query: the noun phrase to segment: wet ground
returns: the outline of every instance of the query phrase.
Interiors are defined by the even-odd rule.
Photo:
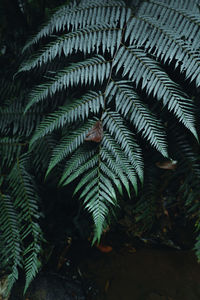
[[[195,254],[191,251],[176,250],[165,247],[141,247],[135,248],[135,243],[123,243],[116,246],[112,244],[113,250],[107,253],[101,251],[96,247],[91,247],[90,241],[89,243],[80,242],[74,243],[67,254],[62,267],[54,273],[51,273],[52,269],[41,273],[32,284],[26,296],[24,296],[18,282],[10,300],[200,300],[200,264],[198,264]],[[111,250],[109,247],[105,249]]]
[[[198,264],[195,255],[190,251],[182,251],[167,249],[140,249],[135,252],[134,248],[126,248],[116,252],[115,250],[109,253],[97,253],[84,261],[80,267],[82,274],[95,282],[99,290],[99,294],[89,298],[91,299],[102,300],[200,300],[200,264]]]

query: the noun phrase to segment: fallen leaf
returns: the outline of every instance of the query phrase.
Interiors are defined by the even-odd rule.
[[[104,253],[108,253],[112,251],[112,247],[108,245],[96,244],[96,248],[100,250],[100,251]]]
[[[177,166],[177,161],[173,160],[168,160],[166,161],[167,160],[160,162],[156,162],[156,165],[158,168],[170,170],[174,170]]]
[[[88,133],[86,136],[85,141],[92,141],[97,143],[101,142],[101,141],[103,137],[103,129],[101,121],[97,121],[92,128]]]

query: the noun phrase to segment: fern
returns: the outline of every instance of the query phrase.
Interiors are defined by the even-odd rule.
[[[138,132],[141,132],[142,135],[149,140],[151,144],[157,148],[157,150],[161,152],[164,156],[168,157],[164,130],[162,128],[162,124],[156,118],[148,109],[140,99],[139,97],[130,86],[123,82],[115,82],[113,81],[109,87],[110,92],[115,98],[116,105],[116,109],[135,126]]]
[[[185,72],[187,78],[188,78],[192,81],[196,78],[196,85],[199,86],[199,71],[200,63],[198,53],[197,51],[192,49],[182,38],[178,33],[171,29],[167,28],[154,18],[151,18],[147,16],[142,16],[137,19],[132,19],[127,27],[125,35],[126,40],[129,36],[131,40],[130,42],[137,47],[138,44],[143,47],[150,53],[154,54],[165,63],[171,63],[174,58],[176,61],[175,68],[181,67],[181,72]],[[145,27],[151,29],[149,36],[145,35],[143,29]],[[130,36],[133,29],[135,34]],[[159,36],[159,44],[157,43]]]
[[[130,9],[127,15],[127,10],[123,1],[116,1],[110,0],[108,1],[83,1],[77,6],[75,0],[72,5],[66,6],[61,7],[52,17],[46,25],[44,25],[40,32],[25,45],[24,51],[33,44],[38,42],[41,38],[51,35],[54,31],[58,32],[65,29],[65,26],[69,30],[76,30],[79,28],[84,28],[91,25],[102,24],[102,18],[106,24],[111,22],[110,21],[116,22],[121,21],[121,28],[123,24],[128,19],[130,14]]]
[[[114,135],[115,139],[121,147],[128,159],[135,169],[142,183],[143,179],[143,166],[142,153],[141,149],[134,139],[132,132],[129,129],[124,123],[123,120],[119,114],[115,112],[105,112],[103,116],[103,124],[105,124],[105,128],[109,131],[111,135]]]
[[[4,135],[12,135],[12,136],[17,134],[17,136],[30,136],[31,133],[35,130],[36,126],[40,123],[42,116],[42,112],[38,108],[34,109],[30,109],[28,113],[24,116],[24,107],[22,104],[20,99],[15,99],[15,100],[11,102],[11,104],[4,107],[0,108],[0,133]]]
[[[136,86],[142,79],[142,88],[147,90],[147,94],[151,94],[153,90],[153,96],[156,96],[158,100],[163,100],[163,104],[168,106],[169,111],[173,111],[174,113],[185,126],[197,137],[196,130],[194,126],[194,118],[192,114],[192,101],[188,98],[186,98],[186,95],[180,90],[178,85],[173,82],[159,66],[156,62],[148,58],[143,51],[139,50],[138,50],[131,47],[127,48],[121,48],[116,57],[114,63],[118,63],[117,70],[123,65],[124,69],[123,75],[128,74],[129,79],[135,80]]]
[[[5,137],[0,140],[0,149],[1,163],[1,167],[4,168],[10,168],[16,160],[20,155],[22,147],[26,146],[26,143],[21,143],[19,139],[20,138],[9,138]]]
[[[37,190],[35,190],[34,181],[30,174],[28,171],[28,164],[29,164],[27,156],[24,156],[17,160],[17,161],[9,175],[9,184],[12,189],[12,196],[14,200],[15,198],[14,205],[20,209],[19,220],[21,224],[21,232],[20,232],[22,240],[26,244],[27,237],[29,239],[28,243],[23,252],[24,262],[24,266],[26,273],[26,278],[25,291],[29,284],[36,274],[38,269],[39,260],[38,255],[40,252],[42,237],[41,230],[38,221],[40,214],[38,208]]]
[[[26,288],[37,272],[40,263],[38,258],[41,248],[42,237],[38,219],[41,215],[38,206],[39,200],[36,181],[52,178],[61,186],[65,186],[75,180],[77,184],[74,193],[78,195],[82,204],[91,214],[94,224],[94,240],[100,240],[101,233],[110,220],[110,216],[118,205],[118,194],[132,198],[141,196],[141,189],[144,184],[144,194],[134,207],[137,217],[142,221],[147,218],[147,227],[153,226],[156,202],[155,189],[144,166],[145,156],[168,157],[177,157],[179,167],[174,173],[174,179],[179,185],[179,193],[183,193],[185,207],[189,215],[200,209],[196,203],[199,178],[199,158],[194,149],[194,140],[199,138],[199,130],[196,116],[198,87],[200,86],[200,45],[200,17],[197,0],[176,1],[170,0],[129,1],[132,6],[128,7],[123,1],[103,0],[86,1],[82,0],[60,7],[34,37],[27,42],[23,50],[28,59],[23,61],[15,77],[16,84],[9,80],[3,80],[1,85],[2,103],[0,110],[0,141],[1,168],[6,184],[2,186],[0,205],[10,219],[7,224],[2,213],[0,219],[4,231],[9,233],[10,241],[3,231],[3,243],[11,245],[11,252],[6,250],[2,253],[10,257],[11,274],[10,287],[18,275],[18,267],[24,266],[26,274]],[[199,216],[195,215],[196,227],[199,231]],[[199,237],[195,246],[199,256]],[[137,4],[137,10],[132,4]],[[180,184],[180,177],[184,184]],[[16,231],[16,237],[12,234]]]
[[[10,273],[8,277],[8,284],[6,292],[8,295],[13,285],[18,278],[18,268],[22,266],[22,248],[20,234],[20,230],[19,221],[17,217],[17,213],[10,196],[1,193],[0,194],[0,212],[1,238],[1,260],[2,266],[10,267]]]
[[[79,120],[84,120],[88,117],[90,113],[98,114],[100,110],[104,106],[103,95],[100,93],[92,92],[92,91],[80,97],[82,98],[75,100],[70,104],[66,107],[62,107],[57,111],[47,116],[43,122],[38,127],[31,142],[34,143],[37,139],[41,138],[46,135],[51,133],[55,130],[63,127]]]
[[[143,164],[142,151],[137,139],[139,135],[164,156],[168,157],[167,143],[164,122],[152,109],[147,100],[140,96],[141,89],[148,96],[173,115],[198,139],[195,122],[195,114],[194,103],[178,82],[174,81],[166,71],[165,64],[178,68],[180,63],[180,71],[189,79],[199,85],[199,61],[198,56],[199,50],[197,46],[199,23],[199,15],[195,14],[195,0],[192,5],[187,2],[179,6],[173,1],[169,2],[151,0],[141,4],[138,10],[137,16],[133,16],[131,10],[121,1],[88,1],[62,7],[52,16],[50,20],[32,40],[27,43],[25,49],[54,33],[53,41],[47,43],[43,49],[29,60],[23,63],[19,71],[26,72],[46,64],[52,64],[64,56],[67,65],[65,69],[58,71],[54,78],[35,87],[30,94],[26,112],[33,106],[40,106],[42,102],[54,99],[59,92],[69,90],[75,91],[77,86],[92,90],[73,99],[70,103],[66,103],[57,110],[47,115],[38,127],[31,140],[31,149],[43,138],[50,135],[59,130],[65,130],[65,134],[52,152],[46,176],[62,162],[66,164],[61,175],[60,184],[67,184],[77,177],[84,175],[84,180],[80,187],[85,187],[86,191],[81,193],[86,197],[86,206],[92,213],[96,227],[97,238],[99,239],[108,210],[106,202],[111,203],[110,198],[106,199],[104,205],[101,191],[95,192],[104,175],[114,185],[120,182],[119,189],[123,186],[130,196],[130,183],[137,193],[138,185],[137,178],[143,182]],[[95,115],[102,123],[103,136],[99,138],[100,142],[89,151],[84,145],[91,130],[99,134],[90,121]],[[99,160],[98,172],[92,171]],[[99,174],[95,180],[89,181],[95,174]],[[70,62],[71,57],[76,57],[74,63]],[[67,31],[55,38],[56,33],[61,33]],[[97,222],[98,214],[102,222]],[[102,23],[102,15],[106,16]],[[82,54],[86,58],[81,61]],[[92,191],[86,186],[87,182]],[[90,198],[88,193],[95,198]],[[97,88],[99,92],[93,92]],[[97,210],[101,207],[102,211]]]
[[[47,171],[47,174],[61,161],[68,155],[74,151],[83,143],[87,133],[94,123],[95,122],[90,120],[87,122],[74,132],[70,134],[67,134],[67,136],[63,138],[54,150],[52,154],[52,158],[50,162],[49,167]]]
[[[26,111],[34,104],[44,100],[47,96],[52,96],[63,88],[66,87],[75,86],[79,84],[79,83],[84,84],[91,84],[93,81],[94,85],[97,79],[101,84],[104,79],[108,78],[110,73],[110,62],[105,60],[102,56],[98,55],[98,56],[85,60],[85,61],[73,64],[71,66],[60,72],[56,75],[55,79],[48,83],[43,84],[39,86],[31,93],[30,97],[30,101],[26,108]]]
[[[188,42],[191,43],[191,47],[194,48],[199,47],[197,41],[200,37],[199,32],[200,19],[199,14],[185,10],[185,9],[180,7],[176,7],[167,4],[162,1],[158,1],[150,0],[148,4],[145,2],[141,6],[139,12],[140,15],[147,15],[154,18],[159,19],[164,26],[171,28],[171,29],[176,28],[177,33],[182,36],[184,35],[184,39]],[[196,6],[197,2],[193,0],[193,10]]]

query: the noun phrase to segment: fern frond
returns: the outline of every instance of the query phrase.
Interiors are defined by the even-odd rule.
[[[160,184],[160,174],[155,166],[151,161],[146,164],[146,168],[144,172],[144,183],[142,193],[140,197],[136,203],[134,207],[134,213],[136,222],[139,223],[140,232],[142,233],[146,231],[150,231],[155,222],[157,209],[157,198],[158,188]]]
[[[97,114],[100,110],[100,109],[104,107],[104,102],[103,95],[100,91],[99,93],[91,91],[84,95],[79,99],[74,100],[68,105],[62,107],[57,111],[48,115],[40,124],[35,132],[34,136],[33,136],[31,141],[31,145],[37,140],[52,132],[57,129],[62,128],[66,125],[77,121],[78,120],[85,120],[89,115],[91,113]]]
[[[198,261],[199,263],[200,261],[200,235],[199,233],[196,239],[195,247],[194,248]],[[199,221],[196,225],[196,231],[199,232],[200,232],[200,223]]]
[[[137,86],[141,80],[142,82],[142,88],[145,88],[148,95],[153,93],[153,96],[156,96],[158,100],[162,100],[164,106],[168,106],[169,111],[172,111],[179,120],[192,132],[194,136],[198,139],[196,131],[194,124],[194,112],[193,103],[191,99],[182,91],[178,84],[172,81],[167,74],[163,71],[158,63],[152,59],[146,56],[146,55],[142,50],[136,49],[133,47],[125,48],[127,47],[122,47],[119,51],[115,59],[114,65],[117,63],[116,73],[123,64],[124,69],[123,76],[128,75],[129,79],[133,80]]]
[[[104,55],[106,50],[113,55],[115,49],[119,47],[122,35],[122,29],[106,24],[98,24],[91,27],[84,28],[64,35],[63,36],[48,44],[44,49],[39,52],[39,54],[28,61],[23,63],[18,72],[28,71],[34,68],[50,62],[57,56],[60,57],[63,53],[66,57],[78,51],[80,51],[86,54],[93,52],[98,53],[100,46]]]
[[[33,108],[35,109],[30,109],[28,113],[24,116],[24,105],[22,105],[22,99],[14,99],[14,100],[11,104],[6,107],[1,107],[0,110],[0,132],[5,135],[16,135],[16,133],[20,136],[30,136],[30,135],[41,120],[42,118],[42,113],[38,107]]]
[[[197,0],[179,0],[165,0],[134,1],[138,7],[133,10],[137,16],[132,15],[131,11],[124,2],[111,0],[81,0],[60,8],[34,38],[26,44],[25,49],[38,42],[45,45],[43,49],[21,66],[20,72],[31,71],[35,74],[42,73],[42,84],[36,86],[30,94],[28,99],[19,100],[26,104],[25,112],[29,113],[37,108],[45,115],[39,125],[32,116],[26,119],[38,126],[29,131],[32,136],[29,161],[33,169],[56,178],[61,186],[65,186],[75,180],[80,179],[73,193],[78,193],[83,204],[91,214],[95,225],[95,239],[99,240],[102,232],[109,220],[109,216],[117,205],[117,193],[123,194],[124,190],[131,199],[134,191],[137,195],[138,186],[143,179],[143,159],[139,143],[149,143],[144,145],[144,158],[151,145],[163,156],[168,157],[166,134],[169,141],[171,134],[169,128],[171,122],[193,140],[187,129],[197,138],[195,125],[194,100],[187,95],[178,83],[179,78],[174,76],[181,73],[181,80],[188,79],[200,87],[200,45],[200,16],[194,9],[197,5]],[[35,188],[26,179],[30,174],[23,162],[23,156],[12,170],[9,179],[12,195],[17,199],[15,203],[22,211],[19,221],[25,225],[21,230],[24,241],[28,244],[24,253],[25,268],[27,275],[27,286],[38,268],[38,253],[40,244],[35,234],[39,229],[37,220],[31,214],[28,220],[27,200],[32,211],[38,216],[37,203],[30,198]],[[188,213],[200,208],[195,200],[197,194],[199,179],[199,158],[194,157],[190,147],[177,138],[173,144],[178,145],[177,155],[181,157],[176,170],[183,181],[181,185]],[[152,190],[152,181],[149,181],[148,195],[143,195],[136,208],[136,221],[147,219],[146,225],[152,227],[157,205]],[[3,135],[12,133],[9,127],[22,127],[19,121],[14,121],[13,117],[9,117],[7,125],[2,128]],[[190,82],[186,89],[192,94],[191,87]],[[172,73],[175,67],[176,73],[170,77],[167,72]],[[49,142],[45,156],[45,141]],[[100,130],[100,138],[93,138]],[[186,160],[180,156],[181,148]],[[186,180],[184,169],[189,173]],[[160,115],[165,122],[159,119],[156,114]],[[14,172],[18,178],[14,182]],[[98,114],[98,123],[94,118]],[[25,190],[28,197],[25,201]],[[96,123],[101,125],[94,127]]]
[[[24,253],[24,267],[26,275],[26,280],[25,284],[24,293],[25,293],[31,282],[33,280],[37,273],[41,265],[38,255],[41,251],[41,246],[39,242],[41,240],[41,236],[37,237],[39,236],[35,235],[32,242],[31,242],[25,250]],[[41,235],[41,229],[37,222],[33,222],[31,226],[33,231],[38,233],[38,235]]]
[[[199,2],[198,0],[192,0],[194,1],[188,0],[179,0],[178,2],[175,0],[159,0],[159,1],[169,5],[175,8],[183,9],[196,12],[198,10],[198,6],[197,6]]]
[[[196,41],[200,39],[200,15],[197,13],[188,11],[179,7],[174,7],[160,1],[153,0],[149,0],[148,2],[145,1],[140,7],[139,12],[138,10],[138,15],[144,15],[155,18],[162,24],[172,29],[176,30],[177,33],[184,37],[184,39],[190,42],[192,48],[199,48],[199,43],[198,45]],[[193,4],[195,6],[194,1]]]
[[[52,135],[46,136],[34,143],[31,147],[31,159],[33,168],[35,172],[35,174],[40,174],[42,177],[46,173],[49,163],[53,150],[56,146],[57,144],[57,140],[53,134]]]
[[[109,86],[107,94],[115,98],[116,108],[127,121],[129,121],[136,127],[137,131],[143,135],[148,141],[149,139],[150,144],[158,150],[162,155],[166,157],[168,156],[167,151],[167,144],[163,127],[160,121],[150,111],[144,104],[137,94],[131,87],[131,86],[126,84],[128,81],[112,81]]]
[[[131,14],[131,10],[126,8],[124,1],[116,1],[111,0],[107,1],[85,1],[77,5],[75,0],[72,7],[71,5],[61,7],[52,17],[48,23],[40,30],[38,34],[27,43],[24,48],[24,51],[32,45],[38,42],[41,38],[51,35],[54,31],[58,32],[65,29],[73,31],[84,27],[98,24],[102,24],[102,20],[107,24],[115,22],[117,24],[120,20],[120,28],[122,28],[123,24],[127,21]]]
[[[127,157],[132,164],[136,171],[142,183],[143,179],[143,164],[142,153],[141,149],[137,143],[132,133],[124,123],[124,121],[120,115],[116,112],[106,111],[103,115],[103,124],[106,128],[109,133],[114,137],[121,147]]]
[[[26,243],[26,239],[28,241],[28,245],[25,249],[23,254],[24,258],[24,265],[26,272],[26,289],[30,282],[35,276],[38,270],[39,259],[38,256],[41,250],[41,246],[42,234],[38,221],[40,217],[40,213],[38,209],[38,199],[37,192],[35,186],[34,181],[31,175],[27,170],[29,161],[28,160],[28,156],[24,155],[18,160],[11,171],[9,175],[9,186],[12,192],[13,199],[15,199],[14,204],[20,211],[18,220],[21,224],[21,237],[23,242]]]
[[[13,138],[5,137],[0,139],[0,152],[1,162],[1,166],[4,167],[10,168],[19,156],[21,152],[22,147],[26,146],[26,143],[20,142],[20,138]]]
[[[102,142],[102,158],[105,158],[104,151],[104,149],[111,153],[115,160],[115,162],[118,166],[119,169],[124,170],[122,171],[130,182],[134,189],[136,194],[137,194],[138,186],[137,181],[137,177],[135,169],[129,159],[122,150],[120,146],[115,140],[109,133],[104,132],[104,136]],[[124,187],[128,190],[128,194],[130,194],[130,191],[127,186]],[[117,178],[120,178],[119,174]]]
[[[79,83],[82,85],[91,84],[91,83],[95,84],[97,79],[101,85],[104,80],[108,78],[110,73],[110,62],[105,60],[102,56],[98,55],[97,56],[86,60],[82,62],[75,63],[61,71],[55,76],[54,80],[44,84],[38,86],[34,89],[30,95],[30,100],[25,110],[26,112],[32,105],[42,101],[49,96],[53,96],[57,92],[70,86],[72,87],[78,85]]]
[[[66,185],[70,183],[75,179],[84,174],[86,171],[91,170],[92,170],[90,174],[91,180],[94,175],[95,177],[96,171],[93,170],[93,169],[98,162],[98,155],[93,155],[93,156],[88,159],[88,160],[83,163],[83,165],[79,165],[79,168],[75,169],[73,173],[71,173],[70,177],[68,174],[68,176],[63,184],[64,185]],[[77,187],[76,190],[77,192],[81,187],[78,185],[78,189]],[[84,183],[82,183],[83,181],[82,180],[79,184],[81,185]],[[87,176],[87,179],[89,179],[89,176]]]
[[[120,193],[122,195],[122,182],[128,194],[129,198],[131,198],[131,194],[129,182],[128,178],[125,173],[124,170],[123,166],[120,164],[116,163],[116,157],[109,151],[104,146],[103,150],[102,155],[101,154],[102,159],[105,163],[103,169],[103,170],[106,174],[109,172],[105,170],[112,170],[113,174],[112,178],[111,178],[117,189]],[[85,190],[87,188],[86,186]]]
[[[96,122],[92,120],[88,120],[87,122],[70,134],[67,134],[60,142],[54,150],[52,154],[52,156],[46,175],[47,176],[54,167],[61,161],[74,151],[82,144],[83,144],[85,138],[88,132],[92,127],[95,123]]]
[[[86,149],[82,146],[77,149],[66,163],[62,176],[59,183],[61,185],[65,185],[69,183],[65,180],[68,178],[72,176],[74,177],[75,178],[80,175],[79,174],[80,168],[82,168],[83,165],[88,162],[89,159],[95,154],[95,150],[93,149]],[[78,171],[77,175],[74,176],[74,175],[76,171]],[[78,185],[77,188],[75,189],[78,189]]]
[[[95,227],[95,235],[94,239],[99,241],[104,227],[106,223],[106,217],[109,210],[109,206],[114,204],[113,199],[116,201],[116,197],[114,188],[112,182],[109,178],[109,174],[104,174],[102,170],[101,153],[101,147],[98,153],[88,155],[89,159],[82,161],[76,161],[77,166],[73,173],[69,174],[67,178],[65,173],[65,180],[64,184],[67,184],[79,176],[81,176],[80,181],[74,193],[76,193],[81,189],[85,187],[79,198],[84,198],[84,205],[87,210],[92,214]],[[108,171],[111,173],[111,179],[113,176],[112,171]],[[75,157],[73,157],[74,162]]]
[[[127,191],[130,196],[129,180],[137,192],[137,180],[135,171],[130,162],[127,162],[127,158],[120,147],[110,135],[105,132],[101,145],[95,150],[90,151],[89,153],[85,154],[83,148],[76,152],[72,156],[72,161],[68,161],[60,183],[64,184],[68,184],[79,176],[81,178],[76,188],[74,193],[77,193],[81,188],[82,190],[80,197],[84,199],[84,205],[92,215],[95,226],[95,233],[94,240],[99,240],[103,229],[106,223],[106,217],[109,211],[110,206],[114,206],[116,201],[115,186],[121,193],[121,184],[123,184],[127,190]],[[78,152],[82,155],[77,156]]]
[[[17,213],[11,199],[10,195],[5,195],[0,192],[0,217],[1,239],[1,246],[0,250],[1,254],[1,258],[0,261],[3,266],[5,261],[6,261],[5,265],[11,267],[11,272],[8,277],[7,288],[6,293],[8,294],[12,288],[13,285],[18,278],[18,267],[22,267],[22,253],[20,233],[20,228]]]
[[[97,165],[93,167],[92,175],[94,179],[90,183],[90,189],[85,190],[81,197],[85,196],[84,200],[84,204],[86,208],[92,215],[95,226],[95,231],[93,243],[96,239],[99,241],[104,228],[106,225],[106,217],[108,214],[110,204],[112,206],[116,200],[116,196],[114,188],[112,183],[109,179],[103,172],[101,168],[102,164],[98,157],[97,161]],[[87,175],[80,180],[81,186],[84,186],[88,181],[88,177]]]
[[[186,76],[190,81],[195,80],[198,87],[200,84],[199,71],[200,73],[200,61],[199,56],[200,52],[191,48],[181,36],[174,31],[160,24],[161,23],[152,17],[140,16],[140,17],[132,19],[127,26],[125,33],[125,41],[129,36],[130,40],[130,45],[135,43],[135,47],[144,47],[148,52],[152,53],[165,62],[170,63],[174,58],[176,61],[175,67],[177,68],[180,62],[180,68],[181,72],[185,72]]]

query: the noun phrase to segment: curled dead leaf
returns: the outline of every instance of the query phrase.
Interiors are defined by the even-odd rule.
[[[101,142],[101,141],[103,137],[103,129],[101,121],[97,121],[92,128],[88,133],[86,136],[85,141],[92,141],[97,143]]]
[[[168,170],[172,170],[176,169],[177,165],[177,161],[173,160],[167,160],[160,162],[156,162],[156,166],[159,168]]]

